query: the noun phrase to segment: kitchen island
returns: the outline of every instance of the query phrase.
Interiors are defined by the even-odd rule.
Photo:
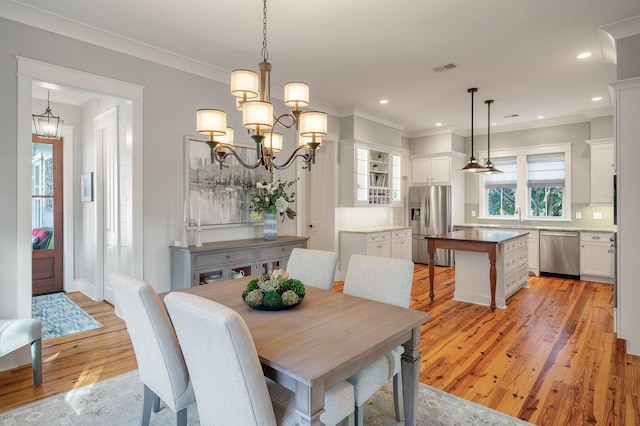
[[[520,288],[528,286],[528,232],[475,229],[466,229],[427,237],[429,260],[430,288],[430,299],[434,300],[434,255],[437,248],[456,250],[455,259],[455,284],[454,299],[472,303],[487,305],[494,311],[496,307],[505,308],[507,298]]]

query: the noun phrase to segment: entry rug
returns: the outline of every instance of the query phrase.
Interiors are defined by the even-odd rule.
[[[56,293],[32,297],[32,304],[33,318],[42,320],[42,339],[46,340],[102,327],[102,325],[84,311],[73,302],[63,293]]]
[[[134,370],[116,377],[78,388],[66,393],[50,397],[0,414],[0,426],[52,426],[69,425],[140,426],[142,403],[142,385],[139,379],[138,371]],[[420,383],[418,405],[417,424],[423,426],[448,426],[452,425],[467,426],[485,425],[506,426],[530,425],[520,420],[449,394]],[[392,388],[389,382],[364,405],[364,424],[369,425],[396,426],[404,424],[396,422],[393,410]],[[155,426],[175,426],[176,414],[162,403],[160,412],[152,414],[150,423]],[[187,425],[192,426],[200,425],[196,404],[187,408]]]

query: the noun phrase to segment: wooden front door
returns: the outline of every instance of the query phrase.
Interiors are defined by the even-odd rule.
[[[63,234],[62,230],[63,202],[62,188],[63,176],[62,139],[42,139],[33,135],[32,140],[32,295],[36,295],[63,291]]]

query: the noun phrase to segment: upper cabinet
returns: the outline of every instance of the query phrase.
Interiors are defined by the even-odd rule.
[[[609,204],[613,204],[613,176],[615,173],[615,163],[614,144],[612,138],[604,138],[606,139],[589,140],[585,142],[590,145],[591,164],[590,166],[591,182],[591,205]]]
[[[340,161],[341,167],[340,206],[401,206],[401,156],[388,150],[370,147],[366,144],[345,142],[340,144]]]
[[[435,156],[421,157],[412,159],[412,185],[447,185],[451,184],[452,160],[452,155],[437,155]]]

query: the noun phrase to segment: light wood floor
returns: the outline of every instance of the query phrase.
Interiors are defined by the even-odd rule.
[[[530,278],[530,288],[521,290],[509,299],[507,309],[491,312],[488,307],[452,301],[454,274],[452,268],[436,268],[436,300],[431,302],[428,296],[428,266],[416,265],[411,307],[431,312],[431,318],[422,328],[422,353],[421,382],[539,425],[582,425],[587,424],[640,425],[640,357],[624,356],[624,342],[616,339],[613,329],[612,302],[613,294],[611,285],[554,278]],[[105,326],[100,329],[48,341],[43,344],[44,364],[44,381],[42,386],[33,388],[30,366],[0,373],[0,412],[51,395],[126,372],[137,367],[124,323],[114,315],[110,304],[93,302],[81,294],[72,293],[68,296]],[[341,292],[342,282],[337,282],[336,289]]]

